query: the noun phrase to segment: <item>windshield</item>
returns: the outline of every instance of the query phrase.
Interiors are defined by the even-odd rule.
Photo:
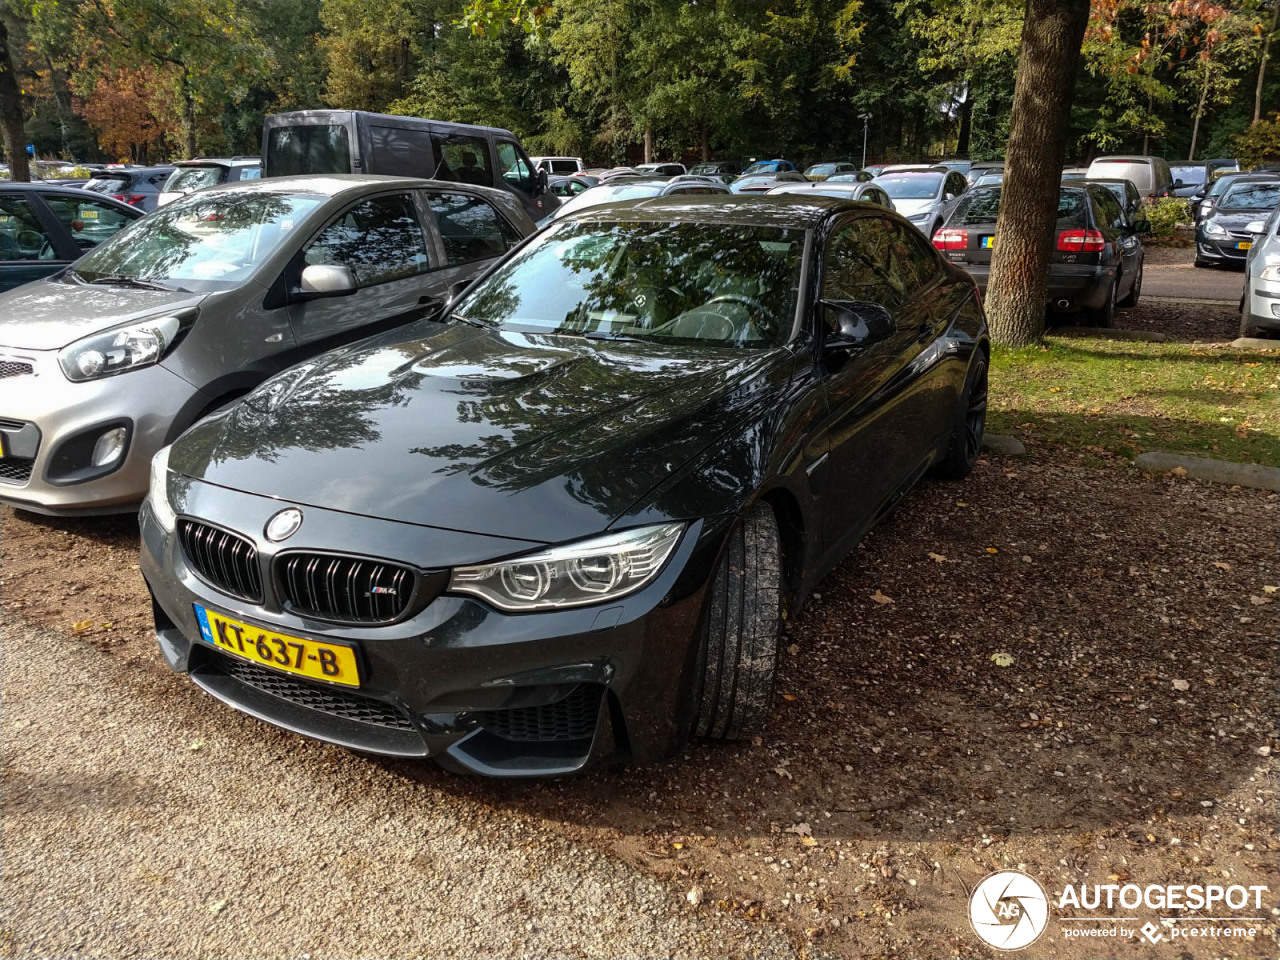
[[[98,174],[84,184],[83,189],[103,194],[112,194],[122,192],[128,188],[131,183],[131,178],[124,174]]]
[[[825,163],[811,166],[805,172],[806,175],[830,175],[836,172],[836,164],[832,163]]]
[[[691,174],[702,175],[718,175],[721,171],[720,165],[716,163],[701,163],[693,166],[690,171]]]
[[[1002,183],[1003,177],[1003,173],[982,174],[975,183],[975,186],[983,186],[998,185]]]
[[[743,172],[743,176],[752,174],[771,173],[776,172],[780,167],[779,161],[763,161],[750,164]]]
[[[684,222],[567,223],[547,231],[490,274],[459,303],[455,311],[470,321],[531,333],[628,338],[664,343],[733,347],[777,346],[786,340],[793,324],[805,237],[801,229]]]
[[[165,192],[189,192],[222,183],[226,177],[227,173],[226,169],[219,165],[204,165],[202,166],[185,166],[175,169],[164,186]]]
[[[943,181],[943,174],[886,174],[876,179],[877,185],[882,187],[893,199],[932,199],[936,197]]]
[[[1240,176],[1228,174],[1215,180],[1209,190],[1208,196],[1220,197],[1227,188]]]
[[[1265,181],[1243,182],[1238,181],[1231,184],[1224,193],[1217,207],[1220,211],[1267,209],[1275,207],[1280,196],[1280,181]]]
[[[213,194],[191,194],[135,222],[77,262],[73,271],[75,276],[88,282],[107,277],[128,278],[193,291],[230,290],[243,282],[264,259],[274,252],[309,213],[324,202],[324,196],[305,194],[294,195],[267,193],[220,192]]]
[[[665,185],[661,183],[646,182],[609,185],[599,185],[583,192],[558,208],[555,214],[557,218],[579,210],[602,204],[658,196]]]
[[[1170,167],[1172,176],[1176,180],[1181,180],[1183,184],[1188,186],[1203,183],[1205,170],[1204,165],[1174,165]]]

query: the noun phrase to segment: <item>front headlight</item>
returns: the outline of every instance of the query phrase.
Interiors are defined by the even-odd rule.
[[[66,378],[74,382],[88,381],[110,376],[158,362],[174,342],[182,326],[182,318],[175,315],[166,315],[95,334],[71,344],[60,351],[58,358]]]
[[[926,211],[908,216],[908,219],[913,222],[922,221],[926,220],[930,215],[930,211]]]
[[[1224,239],[1229,237],[1229,232],[1217,222],[1211,221],[1205,224],[1204,229],[1205,236],[1215,238],[1219,238]]]
[[[631,530],[564,546],[498,563],[454,568],[449,585],[450,591],[475,595],[504,611],[534,611],[608,602],[638,590],[657,576],[676,545],[685,526],[680,523],[668,523]]]
[[[1273,264],[1263,268],[1259,275],[1258,279],[1264,281],[1280,282],[1280,264]]]
[[[176,523],[176,516],[170,504],[167,487],[168,477],[168,463],[171,450],[171,444],[159,450],[152,459],[150,469],[150,480],[147,500],[153,515],[162,528],[167,532],[172,532]]]

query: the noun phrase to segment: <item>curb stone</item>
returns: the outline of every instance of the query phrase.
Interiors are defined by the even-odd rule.
[[[1024,444],[1016,438],[1002,435],[984,434],[982,444],[982,450],[1002,456],[1023,456],[1027,452]]]
[[[1280,351],[1280,340],[1275,340],[1252,337],[1241,337],[1231,342],[1229,346],[1239,349],[1243,349],[1269,351]]]
[[[1047,332],[1052,336],[1091,337],[1112,340],[1149,342],[1162,343],[1168,340],[1167,334],[1157,332],[1141,331],[1098,327],[1065,326]]]
[[[1186,471],[1186,476],[1194,479],[1266,490],[1280,493],[1280,468],[1216,460],[1191,456],[1152,451],[1138,455],[1134,462],[1138,469],[1154,473],[1166,473],[1180,467]]]

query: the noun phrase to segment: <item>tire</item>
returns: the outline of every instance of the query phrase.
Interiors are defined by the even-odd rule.
[[[1136,277],[1129,293],[1121,300],[1117,302],[1117,306],[1123,308],[1134,308],[1138,303],[1140,298],[1143,280],[1144,270],[1144,263],[1140,263],[1138,267]]]
[[[947,480],[961,480],[968,476],[977,460],[979,455],[985,430],[988,390],[988,360],[984,353],[978,352],[971,365],[957,411],[957,421],[946,456],[937,465],[933,473],[940,478]]]
[[[1120,277],[1116,277],[1108,289],[1106,299],[1102,307],[1085,311],[1085,318],[1088,325],[1101,328],[1110,328],[1114,326],[1116,307],[1116,294]]]
[[[1239,332],[1239,338],[1255,338],[1261,336],[1261,330],[1250,321],[1247,313],[1242,311]]]
[[[1208,268],[1212,266],[1210,262],[1200,259],[1198,256],[1194,261],[1194,267],[1199,268]]]
[[[782,571],[780,539],[777,518],[768,503],[758,502],[745,513],[729,536],[728,546],[715,572],[703,620],[695,699],[697,711],[693,729],[694,735],[716,739],[744,739],[761,731],[771,709],[776,675]]]

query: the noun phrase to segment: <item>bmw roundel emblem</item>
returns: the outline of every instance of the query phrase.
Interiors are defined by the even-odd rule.
[[[280,511],[273,515],[267,523],[264,532],[267,539],[274,542],[282,541],[293,535],[301,526],[303,519],[302,513],[299,509],[290,507]]]

